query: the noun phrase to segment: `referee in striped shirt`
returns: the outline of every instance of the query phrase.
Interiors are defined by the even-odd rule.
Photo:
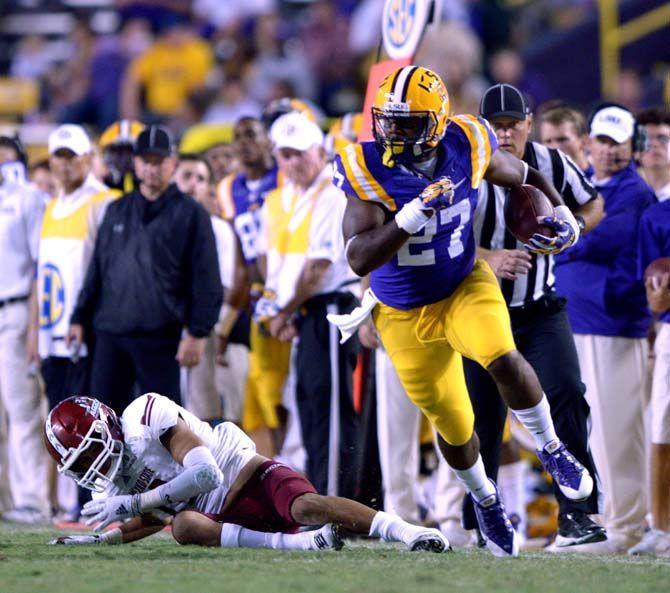
[[[591,474],[596,475],[588,449],[587,421],[589,408],[584,396],[585,388],[581,380],[578,360],[568,319],[564,310],[565,300],[553,295],[553,256],[530,253],[505,228],[504,209],[508,190],[484,181],[480,186],[474,225],[479,257],[487,261],[500,281],[503,294],[509,308],[513,331],[517,347],[536,372],[550,404],[558,436]],[[587,232],[601,220],[603,208],[602,200],[575,164],[561,152],[527,140],[533,123],[522,92],[509,84],[498,84],[484,92],[480,107],[481,115],[489,121],[495,132],[501,149],[510,152],[551,179],[567,205],[574,213],[582,231]],[[495,384],[484,369],[472,361],[464,360],[466,378],[475,413],[476,430],[480,437],[482,455],[489,476],[496,479],[500,460],[502,434],[507,412]],[[559,531],[555,545],[560,547],[606,540],[605,531],[588,517],[598,512],[596,487],[587,501],[571,502],[555,486],[554,490],[559,503]],[[464,521],[465,528],[476,527],[466,502]]]

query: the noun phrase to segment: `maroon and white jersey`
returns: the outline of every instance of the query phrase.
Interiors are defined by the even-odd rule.
[[[255,443],[233,423],[225,422],[213,428],[168,398],[155,393],[149,393],[139,397],[128,406],[121,417],[121,422],[125,444],[122,465],[114,480],[114,486],[107,489],[106,496],[142,492],[175,478],[184,468],[176,462],[159,438],[181,418],[211,451],[223,475],[221,486],[196,498],[194,506],[203,513],[219,513],[227,494],[242,469],[256,454]],[[181,503],[172,509],[178,511],[188,505]]]

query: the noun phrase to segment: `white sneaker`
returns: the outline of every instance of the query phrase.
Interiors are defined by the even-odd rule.
[[[645,533],[641,541],[637,544],[629,549],[627,553],[632,556],[639,555],[670,556],[670,533],[660,530],[652,528]]]
[[[448,540],[439,530],[432,528],[426,528],[417,532],[408,544],[410,551],[427,551],[437,553],[452,550]]]
[[[36,525],[49,523],[49,518],[42,512],[36,509],[28,508],[19,508],[6,512],[2,514],[2,520],[7,522],[26,525]]]
[[[340,528],[339,524],[333,523],[328,523],[319,529],[312,532],[313,534],[312,549],[321,551],[330,550],[341,550],[344,545],[344,542],[341,537]]]

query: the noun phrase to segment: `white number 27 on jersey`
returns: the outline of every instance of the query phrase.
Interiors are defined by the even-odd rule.
[[[435,250],[428,247],[437,231],[437,220],[435,214],[425,226],[423,235],[412,236],[397,252],[399,266],[426,266],[435,264]],[[439,211],[440,224],[449,224],[453,219],[459,218],[459,224],[452,232],[448,252],[452,259],[457,257],[464,252],[464,246],[461,237],[463,229],[470,219],[471,209],[469,200],[463,200],[452,206]],[[410,246],[427,244],[426,248],[416,253],[410,253]]]

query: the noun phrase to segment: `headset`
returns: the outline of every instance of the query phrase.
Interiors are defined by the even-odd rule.
[[[632,149],[634,154],[637,153],[644,152],[648,147],[648,136],[645,126],[639,125],[632,112],[622,104],[615,102],[601,102],[593,109],[588,117],[587,125],[589,132],[593,120],[597,113],[606,108],[613,107],[619,108],[631,114],[634,120],[634,126],[632,140]]]

